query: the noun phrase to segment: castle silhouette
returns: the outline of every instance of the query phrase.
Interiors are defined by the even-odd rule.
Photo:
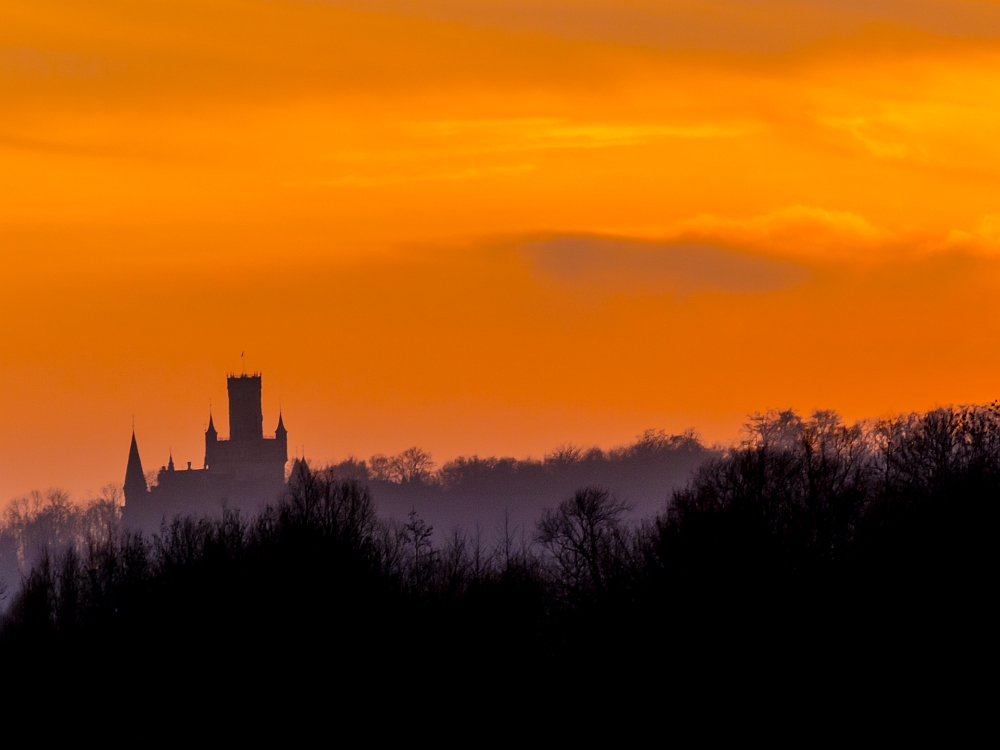
[[[219,438],[211,413],[205,436],[205,455],[203,468],[175,469],[171,453],[168,463],[159,470],[155,485],[148,486],[143,470],[134,429],[131,442],[124,484],[125,504],[123,510],[123,521],[135,527],[156,527],[164,519],[169,520],[177,515],[218,515],[225,508],[251,511],[265,503],[273,501],[284,491],[287,456],[287,433],[280,413],[274,437],[264,437],[261,401],[261,374],[228,375],[228,382],[230,439]]]

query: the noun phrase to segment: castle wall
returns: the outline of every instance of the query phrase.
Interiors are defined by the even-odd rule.
[[[206,465],[213,474],[226,474],[239,481],[252,479],[284,481],[284,468],[287,461],[287,441],[273,438],[260,438],[255,440],[217,440],[206,453]]]
[[[159,472],[157,483],[139,501],[129,500],[123,510],[123,520],[128,527],[157,531],[163,522],[169,523],[177,516],[192,516],[196,518],[207,516],[220,516],[224,510],[237,511],[244,515],[255,513],[268,503],[272,503],[281,497],[287,487],[283,480],[251,478],[242,479],[201,469],[172,471],[164,469]]]

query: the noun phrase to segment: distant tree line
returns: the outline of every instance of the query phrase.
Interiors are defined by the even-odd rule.
[[[634,443],[606,450],[565,445],[539,459],[517,459],[510,457],[460,457],[437,468],[429,454],[415,446],[394,456],[376,455],[367,460],[349,459],[323,468],[326,478],[336,481],[355,480],[370,488],[380,515],[403,518],[414,509],[435,527],[438,544],[455,525],[471,528],[481,523],[491,530],[498,525],[510,525],[529,532],[545,507],[583,487],[600,486],[628,501],[631,520],[660,512],[669,493],[686,485],[695,470],[720,450],[704,446],[693,431],[674,435],[650,429],[639,436]]]
[[[131,716],[153,720],[163,706],[267,704],[280,715],[342,716],[374,706],[458,707],[485,700],[556,701],[578,719],[621,700],[637,705],[654,697],[660,710],[731,701],[821,713],[922,697],[944,685],[961,691],[967,667],[985,659],[996,581],[995,511],[1000,493],[1000,407],[994,403],[845,425],[835,413],[772,412],[751,418],[743,442],[704,463],[687,486],[673,492],[657,516],[637,520],[628,515],[628,503],[595,483],[552,501],[529,536],[456,529],[439,543],[417,512],[400,522],[379,518],[366,484],[333,471],[299,471],[286,497],[255,518],[175,519],[152,538],[109,527],[57,552],[44,552],[13,597],[0,632],[0,652],[10,678],[26,681],[72,672],[115,681],[152,665],[184,665],[184,691],[158,680],[122,697]]]
[[[15,592],[21,577],[37,563],[43,553],[58,553],[71,548],[81,554],[90,543],[105,541],[116,532],[120,519],[123,499],[120,487],[107,484],[98,496],[86,498],[82,503],[72,501],[68,493],[54,488],[44,492],[36,491],[10,501],[0,516],[0,612],[4,610],[4,605]]]
[[[605,471],[616,465],[628,465],[634,472],[644,464],[659,462],[664,456],[679,452],[703,453],[706,449],[693,430],[678,434],[669,434],[662,430],[647,430],[632,444],[605,450],[595,446],[587,448],[566,444],[547,454],[541,459],[517,459],[510,457],[459,457],[437,469],[431,455],[418,447],[412,447],[392,456],[377,454],[366,460],[353,457],[326,467],[327,475],[335,479],[369,482],[416,483],[435,485],[451,491],[468,484],[492,481],[502,476],[523,475],[535,477],[556,473],[569,467]]]

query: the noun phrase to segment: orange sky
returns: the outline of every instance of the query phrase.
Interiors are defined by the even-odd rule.
[[[1,0],[0,5],[0,416],[0,498],[57,485],[79,494],[123,478],[132,414],[147,469],[174,459],[199,466],[210,400],[225,435],[225,373],[240,368],[240,353],[264,374],[265,430],[273,430],[280,398],[292,442],[319,462],[422,445],[440,461],[462,453],[540,454],[565,441],[613,446],[648,428],[697,429],[709,440],[731,440],[746,413],[773,407],[835,408],[852,418],[1000,397],[1000,138],[1000,2],[945,0],[718,0],[678,2],[643,0],[351,0],[322,2]]]

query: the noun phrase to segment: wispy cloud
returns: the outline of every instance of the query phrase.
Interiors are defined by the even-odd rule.
[[[901,245],[912,246],[917,239],[889,232],[873,224],[864,217],[853,213],[808,206],[788,206],[772,212],[743,219],[728,218],[711,215],[701,215],[676,223],[669,232],[678,239],[699,239],[768,255],[792,258],[811,262],[885,260],[887,253],[896,251]]]
[[[458,136],[486,141],[491,144],[483,149],[519,151],[570,148],[597,148],[615,146],[644,144],[654,139],[673,138],[718,138],[739,136],[759,130],[761,126],[752,122],[624,123],[576,121],[552,118],[512,118],[508,119],[443,121],[415,125],[414,129],[431,131],[444,136]]]
[[[782,257],[812,265],[834,263],[844,263],[861,267],[921,258],[941,253],[956,252],[992,255],[1000,252],[1000,214],[983,215],[972,229],[954,229],[944,232],[910,228],[888,228],[874,224],[864,217],[853,213],[805,206],[791,206],[771,213],[740,220],[704,215],[680,222],[669,233],[679,240],[690,239],[719,243],[772,257]]]
[[[518,164],[509,166],[475,167],[453,171],[443,171],[407,174],[397,173],[374,176],[352,175],[316,181],[311,184],[321,186],[346,186],[351,185],[367,187],[423,182],[468,180],[519,174],[533,170],[534,164]]]

